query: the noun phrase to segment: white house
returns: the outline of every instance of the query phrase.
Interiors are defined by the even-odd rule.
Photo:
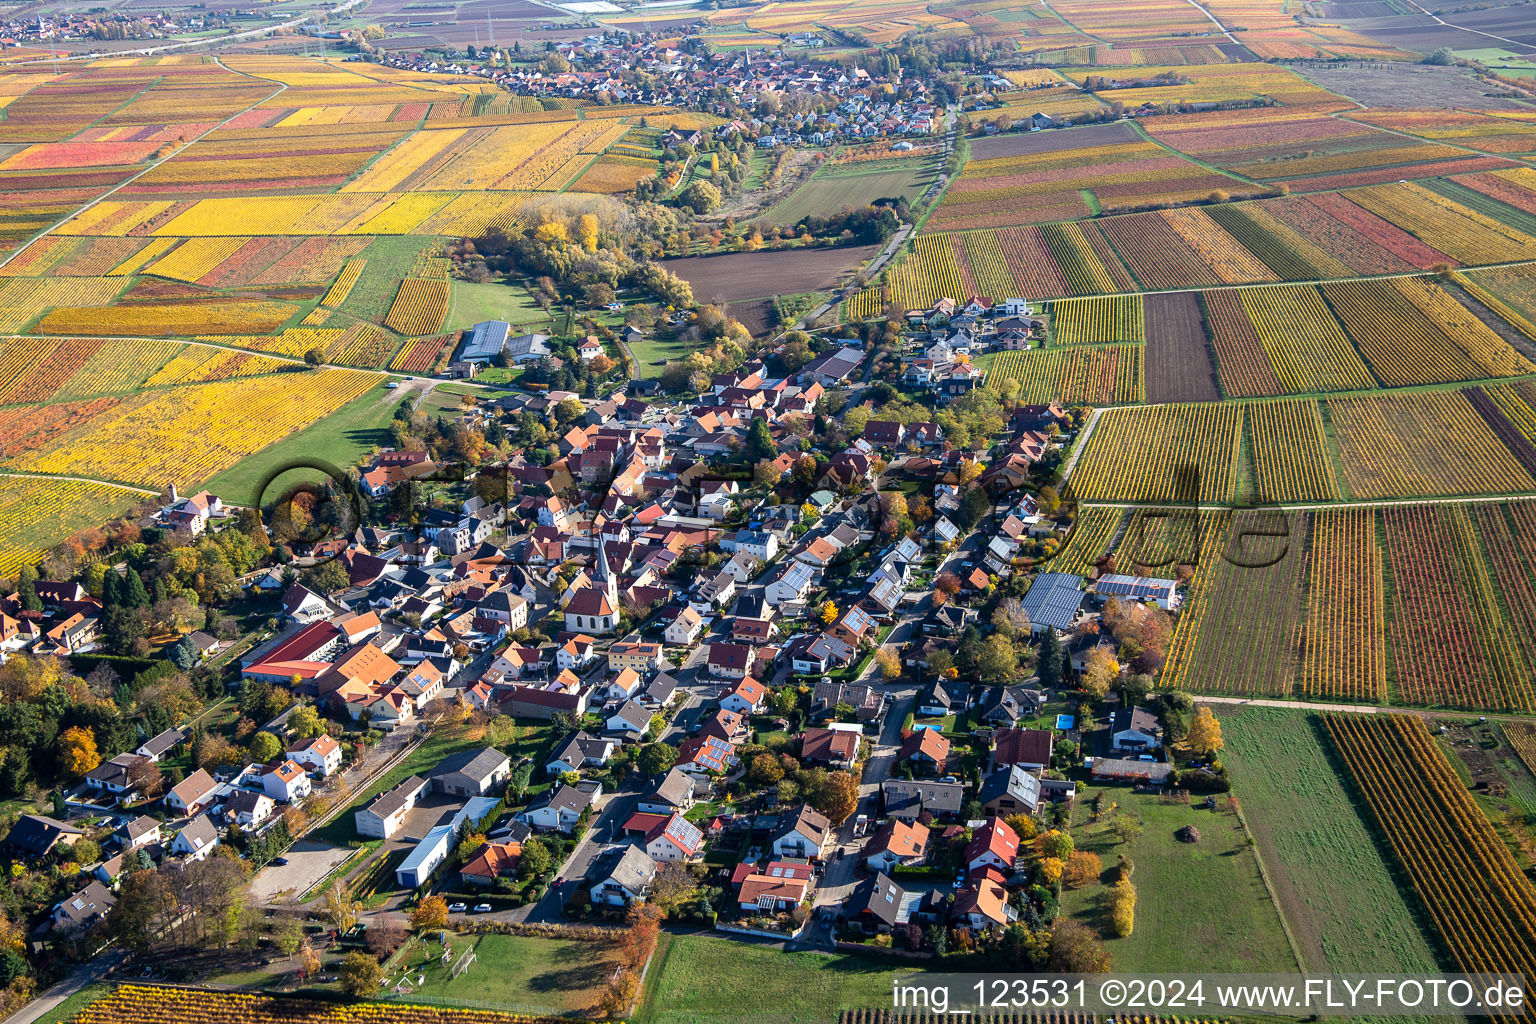
[[[828,819],[808,806],[802,806],[799,812],[793,817],[784,816],[772,839],[771,852],[775,858],[800,858],[818,861],[832,831]]]
[[[627,906],[645,899],[657,871],[656,863],[638,845],[625,845],[621,851],[610,856],[599,868],[596,879],[590,890],[592,901],[611,906]]]
[[[307,797],[311,790],[311,782],[305,770],[293,759],[285,758],[282,761],[263,766],[258,774],[264,793],[278,803],[292,803]]]
[[[164,798],[164,802],[168,808],[186,815],[195,814],[211,803],[217,788],[217,783],[204,769],[199,768],[180,783],[170,789]]]
[[[784,566],[774,579],[764,586],[764,598],[767,603],[775,607],[788,603],[803,601],[813,585],[815,573],[813,567],[800,561],[791,561]]]
[[[207,857],[219,843],[219,836],[217,830],[207,815],[200,815],[193,819],[177,833],[171,845],[171,851],[190,860],[201,860]]]
[[[328,777],[340,768],[343,757],[340,744],[327,734],[294,744],[285,752],[288,758],[309,770],[320,773],[324,777]]]
[[[675,646],[688,646],[695,641],[702,629],[703,623],[702,616],[691,607],[684,606],[664,631],[664,638],[666,642]]]

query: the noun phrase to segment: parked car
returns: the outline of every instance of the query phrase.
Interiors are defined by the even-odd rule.
[[[449,905],[448,910],[453,913],[461,913],[466,911],[467,905],[462,902],[456,902]]]
[[[473,909],[473,913],[487,913],[492,911],[492,906],[487,903],[482,903],[477,905]]]
[[[271,864],[277,866],[287,866],[289,862],[287,858],[279,856],[275,858],[271,861]]]

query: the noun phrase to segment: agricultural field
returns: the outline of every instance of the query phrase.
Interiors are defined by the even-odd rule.
[[[1246,823],[1254,837],[1277,903],[1307,970],[1436,972],[1439,968],[1432,939],[1420,929],[1410,898],[1398,887],[1390,857],[1373,838],[1366,808],[1359,805],[1330,761],[1329,746],[1321,717],[1309,713],[1256,707],[1218,709],[1225,741],[1223,760],[1232,773]]]
[[[1063,345],[1096,344],[1115,342],[1146,342],[1145,314],[1142,295],[1059,300],[1051,304],[1052,328],[1056,342]]]
[[[1299,678],[1299,693],[1311,698],[1380,701],[1386,696],[1384,560],[1377,541],[1376,511],[1354,508],[1323,510],[1314,514],[1308,556],[1305,640]]]
[[[0,578],[11,578],[22,565],[34,563],[52,547],[79,530],[96,526],[106,519],[124,512],[152,495],[106,484],[13,476],[0,477]]]
[[[1423,904],[1438,935],[1462,971],[1509,970],[1530,974],[1536,967],[1536,891],[1441,752],[1421,718],[1340,714],[1324,718],[1330,739],[1364,797],[1376,826],[1390,847],[1399,868]],[[1445,871],[1446,864],[1460,864],[1463,870]]]
[[[773,223],[793,225],[808,217],[832,215],[848,207],[859,207],[879,198],[905,198],[909,203],[915,201],[934,177],[932,163],[911,159],[897,159],[846,164],[829,164],[822,168],[790,196],[770,209],[764,216]]]
[[[1097,566],[1109,552],[1125,517],[1123,509],[1098,506],[1081,507],[1065,543],[1046,564],[1048,570],[1086,576],[1091,575]]]
[[[1305,515],[1259,511],[1219,512],[1209,548],[1221,554],[1202,559],[1191,582],[1160,678],[1168,685],[1197,692],[1233,693],[1248,696],[1290,696],[1299,650],[1302,619],[1303,547],[1307,521]]]
[[[73,1024],[157,1024],[166,1020],[234,1020],[244,1024],[284,1024],[298,1019],[320,1024],[343,1024],[376,1015],[406,1024],[548,1024],[561,1018],[516,1016],[493,1011],[420,1007],[396,1002],[354,1005],[292,996],[276,996],[125,984],[82,1009]]]
[[[1026,351],[1006,351],[999,353],[989,368],[989,379],[1000,386],[1009,379],[1016,383],[1019,400],[1031,403],[1047,402],[1082,403],[1094,405],[1126,405],[1143,402],[1145,395],[1142,367],[1143,345],[1105,345]]]
[[[1075,496],[1084,501],[1144,502],[1231,502],[1235,491],[1243,409],[1232,405],[1195,405],[1191,404],[1108,410],[1102,413],[1091,435],[1088,449],[1070,480]]]

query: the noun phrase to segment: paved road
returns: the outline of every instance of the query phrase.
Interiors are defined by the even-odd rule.
[[[551,885],[538,903],[495,914],[490,918],[531,923],[556,923],[564,920],[563,908],[565,891],[586,875],[593,863],[607,847],[622,825],[634,812],[641,792],[637,788],[606,795],[598,813],[587,833],[555,876],[567,879],[566,885],[558,889]]]
[[[5,1019],[5,1024],[30,1024],[57,1008],[66,999],[92,983],[99,981],[125,960],[126,954],[120,950],[114,950],[96,957],[79,966],[70,976],[57,983]]]

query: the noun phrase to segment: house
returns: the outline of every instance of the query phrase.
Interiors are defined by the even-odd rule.
[[[960,782],[943,782],[935,780],[915,780],[887,779],[880,784],[884,814],[912,821],[926,811],[936,817],[957,817],[961,812],[964,800],[965,785]]]
[[[766,872],[751,872],[741,879],[737,892],[737,908],[744,914],[774,913],[791,911],[805,901],[810,891],[813,880],[808,870],[804,875],[796,871],[775,870],[775,865],[771,864]]]
[[[317,772],[323,777],[328,777],[340,768],[343,757],[341,745],[327,734],[298,742],[285,752],[287,757],[313,772]]]
[[[5,848],[36,858],[44,857],[59,846],[70,847],[85,834],[82,830],[47,816],[32,814],[23,814],[17,820],[3,842]]]
[[[1013,727],[1020,719],[1038,714],[1044,703],[1043,692],[1022,687],[993,686],[985,689],[976,704],[978,720],[988,724],[1007,727]]]
[[[199,768],[168,791],[163,800],[167,807],[184,815],[193,815],[211,804],[218,785],[205,769]]]
[[[912,763],[916,772],[936,775],[942,773],[950,753],[951,743],[939,730],[931,728],[917,728],[902,743],[898,753],[898,760]]]
[[[186,735],[178,729],[168,729],[145,741],[135,752],[139,756],[148,758],[151,762],[158,763],[165,754],[186,740]]]
[[[1102,600],[1111,597],[1145,603],[1154,603],[1160,608],[1166,611],[1176,610],[1180,603],[1175,580],[1116,574],[1107,574],[1098,578],[1093,587]]]
[[[276,803],[266,794],[241,789],[232,793],[224,806],[224,811],[230,821],[243,827],[258,826],[275,812]]]
[[[556,669],[560,671],[577,671],[595,662],[597,658],[595,637],[583,633],[572,637],[556,650],[555,661]]]
[[[1037,576],[1022,601],[1023,609],[1031,625],[1031,633],[1038,634],[1048,627],[1064,632],[1070,630],[1074,624],[1083,599],[1082,587],[1083,577],[1064,573],[1044,572]]]
[[[85,775],[85,785],[88,790],[125,799],[134,793],[133,774],[149,763],[147,759],[135,753],[124,753],[116,756],[98,765]]]
[[[597,782],[575,786],[563,784],[556,789],[547,793],[536,803],[520,814],[519,818],[534,828],[547,831],[573,832],[583,813],[593,806],[597,797],[601,794],[601,787]]]
[[[637,695],[635,699],[643,706],[653,712],[661,710],[667,706],[675,694],[677,681],[669,675],[662,673],[653,678]]]
[[[415,805],[428,788],[427,779],[412,775],[390,790],[377,796],[366,806],[354,813],[354,829],[362,837],[385,839],[392,838],[401,826],[406,815]]]
[[[1009,766],[993,772],[983,778],[977,798],[989,816],[1003,818],[1019,813],[1032,814],[1038,809],[1041,798],[1041,780],[1036,776],[1021,766]]]
[[[678,747],[677,767],[697,775],[706,775],[712,772],[724,772],[737,762],[735,754],[735,743],[727,739],[711,735],[697,735],[686,740]]]
[[[809,728],[802,734],[800,758],[806,765],[816,765],[845,770],[851,768],[857,761],[862,738],[859,726],[848,728]]]
[[[779,550],[779,539],[774,533],[764,530],[740,530],[736,538],[737,552],[746,554],[760,563],[765,563],[775,558]]]
[[[626,845],[600,859],[597,868],[590,877],[593,881],[590,890],[592,902],[610,906],[628,906],[645,900],[657,872],[656,862],[639,846]]]
[[[767,687],[757,679],[747,677],[741,679],[722,693],[719,702],[721,708],[743,715],[757,714],[762,708],[767,694]],[[712,645],[712,652],[715,647],[740,645],[718,645]],[[756,651],[754,647],[747,647],[747,651]]]
[[[899,446],[905,437],[906,429],[900,421],[871,420],[867,421],[862,436],[863,440],[876,447],[889,449]]]
[[[888,872],[898,865],[916,865],[924,861],[930,829],[926,826],[916,821],[909,823],[896,818],[882,824],[871,838],[862,851],[865,862],[871,871]]]
[[[631,641],[620,641],[613,644],[607,652],[609,673],[621,673],[628,669],[642,678],[660,667],[662,656],[662,645],[653,642]]]
[[[696,640],[703,627],[703,617],[690,606],[684,606],[664,630],[663,635],[666,642],[675,646],[689,646]]]
[[[120,825],[115,833],[125,850],[130,850],[163,842],[162,823],[155,819],[145,815],[141,815]]]
[[[810,860],[819,860],[832,831],[828,818],[803,804],[795,815],[782,815],[778,829],[771,839],[771,853],[778,858],[795,857]]]
[[[906,921],[909,914],[906,891],[881,870],[872,868],[876,874],[860,882],[849,896],[845,904],[845,910],[849,921],[867,933],[887,933]]]
[[[477,750],[470,750],[451,755],[439,763],[428,776],[433,791],[453,796],[471,797],[482,796],[505,783],[510,775],[510,758],[503,752],[490,747]]]
[[[1000,728],[993,734],[993,747],[992,764],[994,768],[1020,767],[1038,776],[1041,772],[1050,767],[1054,738],[1049,730]]]
[[[583,768],[600,766],[606,764],[617,745],[614,740],[593,736],[582,730],[572,735],[559,747],[545,766],[546,773],[553,778],[568,772],[580,772]]]
[[[660,814],[637,812],[626,821],[623,827],[625,833],[636,837],[649,856],[658,862],[687,861],[698,855],[704,844],[703,832],[693,823],[688,821],[680,813]]]
[[[291,621],[305,625],[328,619],[340,611],[322,596],[295,582],[284,593],[282,599],[283,614]]]
[[[940,678],[934,681],[919,694],[916,703],[916,714],[927,717],[941,717],[964,711],[968,706],[969,684],[956,679],[952,680]]]
[[[521,842],[487,842],[476,851],[474,855],[460,870],[460,877],[465,884],[480,887],[491,887],[499,878],[510,877],[514,874],[521,852]]]
[[[808,362],[800,371],[799,378],[802,383],[816,382],[825,387],[830,387],[840,383],[863,361],[864,355],[863,350],[847,346],[840,346]]]
[[[607,717],[604,725],[605,731],[617,734],[621,740],[641,740],[650,728],[652,713],[645,705],[636,700],[630,700]]]
[[[167,527],[173,530],[187,529],[193,537],[200,536],[205,530],[211,518],[225,516],[224,504],[220,498],[205,491],[177,501],[173,488],[172,495],[173,505],[163,511],[163,519]]]
[[[494,797],[471,797],[445,822],[432,827],[419,843],[415,845],[395,869],[396,884],[401,888],[414,889],[424,884],[450,855],[462,836],[488,818],[500,802]]]
[[[92,881],[83,888],[55,905],[50,915],[51,929],[62,932],[82,932],[90,929],[107,916],[117,901],[115,895],[99,881]]]
[[[303,767],[293,760],[285,758],[262,767],[257,774],[257,779],[262,787],[262,791],[277,803],[293,803],[308,796],[311,790],[311,782]]]
[[[975,873],[993,867],[1006,875],[1012,872],[1018,855],[1019,838],[1001,819],[993,817],[983,826],[975,831],[962,856],[962,861],[968,873]]]
[[[996,880],[989,877],[982,877],[956,894],[950,917],[952,923],[959,923],[973,931],[983,931],[993,927],[1005,927],[1017,918],[1017,912],[1007,901],[1007,890]]]
[[[642,812],[656,814],[684,813],[693,807],[696,801],[694,779],[682,769],[673,767],[657,786],[638,800],[637,809]]]
[[[212,853],[220,842],[218,832],[208,815],[202,814],[194,818],[177,833],[173,840],[170,848],[172,853],[193,861],[202,860]]]
[[[753,645],[729,643],[714,643],[709,646],[707,666],[709,675],[716,678],[740,680],[749,675],[757,656],[757,650]]]
[[[1143,707],[1139,706],[1120,710],[1112,716],[1110,728],[1111,749],[1118,752],[1140,753],[1153,750],[1162,745],[1163,729],[1157,717]]]
[[[763,595],[766,602],[776,608],[788,603],[796,603],[803,602],[814,584],[815,571],[812,565],[800,560],[792,560],[781,564],[777,569],[774,578],[765,585]]]
[[[485,597],[476,608],[476,615],[504,624],[507,632],[514,632],[527,626],[529,602],[515,593],[503,589],[494,591]]]

